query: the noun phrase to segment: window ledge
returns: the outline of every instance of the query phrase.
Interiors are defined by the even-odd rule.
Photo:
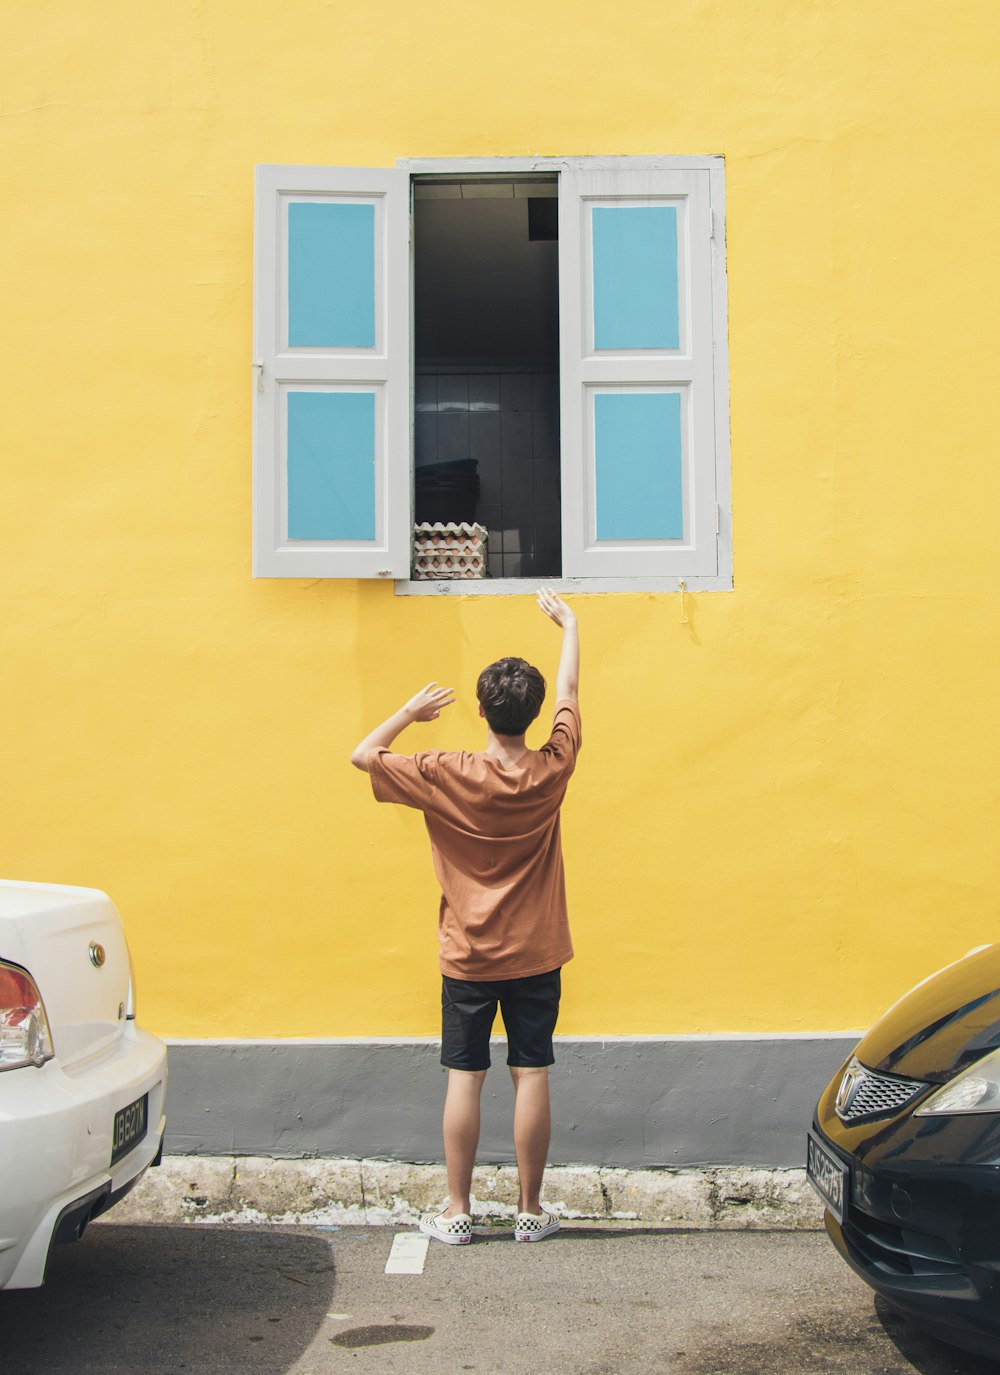
[[[510,578],[411,580],[395,580],[394,593],[400,596],[533,596],[540,586],[546,586],[561,594],[654,593],[666,594],[680,592],[683,580],[683,591],[692,592],[733,590],[733,578],[724,576],[702,576],[683,579],[643,577],[629,578]]]

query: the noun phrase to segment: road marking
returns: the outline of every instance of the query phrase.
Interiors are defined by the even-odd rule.
[[[385,1274],[422,1274],[430,1238],[414,1233],[401,1233],[395,1235],[385,1267]]]

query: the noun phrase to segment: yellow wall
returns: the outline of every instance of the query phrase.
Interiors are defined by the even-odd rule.
[[[526,598],[399,599],[387,585],[250,580],[250,489],[252,166],[264,162],[391,165],[398,157],[547,154],[725,154],[726,162],[736,591],[687,598],[639,595],[581,597],[586,745],[563,819],[576,947],[560,1030],[583,1034],[828,1030],[864,1025],[913,980],[997,932],[1000,465],[997,460],[1000,185],[994,175],[1000,16],[994,0],[810,0],[799,4],[714,0],[532,0],[482,6],[413,1],[213,0],[171,5],[105,0],[7,0],[3,17],[0,141],[5,198],[0,263],[3,486],[0,513],[1,874],[105,887],[124,912],[140,971],[140,1013],[153,1030],[176,1036],[420,1035],[436,1029],[435,889],[419,816],[377,805],[345,757],[365,731],[429,678],[458,685],[462,701],[449,718],[403,738],[402,747],[480,743],[472,687],[481,664],[512,651],[554,670],[558,636]]]

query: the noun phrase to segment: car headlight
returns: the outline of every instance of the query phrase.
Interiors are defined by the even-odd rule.
[[[934,1116],[1000,1112],[1000,1049],[988,1054],[943,1086],[915,1111],[916,1116]]]
[[[50,1029],[39,991],[31,976],[23,968],[0,961],[0,1071],[33,1065],[39,1067],[54,1056]]]

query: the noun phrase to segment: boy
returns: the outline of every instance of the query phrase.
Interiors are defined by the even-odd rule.
[[[472,1236],[470,1188],[479,1136],[481,1091],[490,1062],[489,1036],[499,1003],[508,1037],[508,1062],[515,1089],[514,1138],[520,1188],[515,1240],[538,1241],[558,1230],[558,1220],[541,1206],[540,1193],[550,1137],[548,1068],[554,1061],[552,1038],[558,1014],[561,966],[572,957],[566,905],[558,813],[580,744],[578,633],[575,614],[557,595],[544,589],[538,593],[539,608],[563,630],[552,732],[537,752],[525,746],[525,732],[540,711],[546,686],[539,671],[518,658],[503,659],[483,670],[476,687],[480,713],[488,727],[484,753],[430,751],[410,756],[391,753],[388,747],[408,724],[436,719],[455,699],[452,690],[431,683],[356,746],[350,762],[369,773],[376,800],[411,806],[423,812],[442,895],[439,919],[440,966],[442,973],[442,1062],[449,1070],[444,1116],[444,1141],[450,1202],[440,1215],[427,1214],[420,1221],[421,1231],[447,1244],[468,1244]]]

